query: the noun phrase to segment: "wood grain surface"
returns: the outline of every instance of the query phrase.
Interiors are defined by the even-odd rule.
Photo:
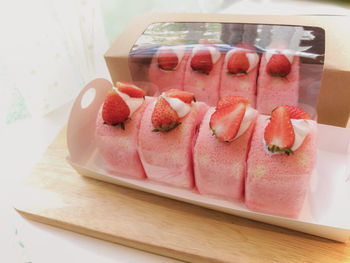
[[[22,186],[18,188],[21,193],[15,203],[15,209],[21,213],[26,218],[87,235],[147,251],[191,262],[346,262],[350,262],[350,242],[345,244],[281,228],[226,214],[142,192],[83,177],[76,172],[66,161],[67,151],[65,133],[65,128],[56,138],[26,179]]]

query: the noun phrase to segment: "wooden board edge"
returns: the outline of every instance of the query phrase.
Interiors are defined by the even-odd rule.
[[[106,241],[118,244],[146,252],[179,260],[186,262],[215,263],[219,263],[224,262],[215,258],[206,258],[201,256],[159,246],[143,243],[137,240],[133,240],[115,236],[79,226],[78,225],[70,224],[51,218],[41,216],[18,208],[14,205],[13,207],[23,218],[44,224],[76,233]]]

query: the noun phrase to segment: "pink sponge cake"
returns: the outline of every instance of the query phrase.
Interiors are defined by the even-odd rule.
[[[196,185],[199,192],[202,194],[214,196],[228,200],[243,200],[244,184],[246,173],[246,162],[252,133],[255,125],[255,121],[258,115],[256,110],[249,106],[246,99],[231,101],[233,102],[224,106],[220,105],[229,98],[240,98],[238,97],[227,97],[220,100],[216,108],[210,108],[203,119],[194,149],[194,168]]]
[[[255,107],[256,101],[256,82],[258,73],[258,69],[260,58],[256,52],[254,47],[249,44],[242,43],[239,45],[227,52],[225,57],[224,64],[223,68],[221,72],[221,77],[219,93],[219,97],[222,98],[226,96],[242,96],[250,99],[252,107]]]
[[[276,51],[277,53],[268,52],[263,55],[261,59],[257,90],[257,109],[262,114],[269,114],[278,105],[286,104],[296,106],[298,105],[299,91],[300,65],[300,61],[299,57],[291,55],[285,52]]]
[[[179,45],[177,46],[163,46],[159,48],[156,53],[152,59],[149,70],[149,74],[148,78],[150,83],[155,85],[157,90],[159,94],[169,89],[178,89],[183,90],[183,86],[184,76],[186,65],[189,55],[187,50],[185,46]]]
[[[184,81],[184,90],[190,92],[194,93],[197,100],[205,102],[212,106],[216,105],[219,98],[219,90],[221,69],[222,69],[224,58],[224,54],[220,52],[218,47],[214,45],[209,45],[199,44],[192,49],[192,53],[186,67]]]
[[[105,165],[105,169],[108,173],[121,176],[138,179],[144,179],[145,175],[137,150],[137,145],[139,129],[141,118],[146,106],[150,103],[151,99],[147,98],[144,101],[143,97],[146,93],[132,84],[117,82],[118,89],[114,89],[109,92],[99,113],[96,122],[95,138],[97,143],[97,147]]]
[[[316,139],[317,127],[315,122],[309,119],[309,116],[299,108],[292,106],[279,106],[272,112],[270,121],[267,116],[262,115],[258,118],[248,158],[248,169],[245,192],[245,201],[247,208],[254,211],[293,218],[297,218],[303,206],[306,195],[309,188],[310,177],[314,168],[316,159]]]
[[[193,102],[193,94],[189,93],[172,90],[170,92],[164,93],[159,97],[155,103],[151,103],[146,109],[142,118],[139,139],[139,154],[148,179],[160,183],[177,187],[191,189],[194,185],[192,162],[192,149],[198,127],[208,107],[207,105],[201,102]]]

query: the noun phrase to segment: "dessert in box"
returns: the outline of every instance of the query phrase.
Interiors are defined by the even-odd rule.
[[[228,200],[242,201],[243,197],[245,183],[246,167],[246,161],[250,143],[251,136],[255,125],[255,121],[258,114],[249,104],[247,98],[227,96],[220,100],[216,108],[211,107],[206,114],[201,125],[194,149],[194,170],[196,185],[199,193],[219,197]]]
[[[96,134],[95,136],[97,148],[104,161],[106,171],[111,174],[116,174],[132,178],[145,179],[145,173],[140,160],[137,150],[137,143],[139,132],[141,118],[146,107],[152,101],[150,98],[144,99],[145,92],[134,85],[127,83],[117,82],[118,89],[114,89],[110,90],[98,114],[96,122]]]
[[[193,47],[189,60],[186,67],[184,79],[184,90],[190,92],[194,93],[197,99],[206,103],[212,106],[216,104],[218,100],[219,96],[220,78],[222,67],[225,55],[220,51],[220,47],[216,45],[204,44],[198,44]]]
[[[316,143],[317,129],[315,121],[310,120],[309,115],[297,107],[289,106],[279,106],[272,112],[271,116],[260,115],[257,121],[256,126],[252,140],[248,158],[248,168],[246,184],[245,201],[246,206],[252,210],[281,216],[292,217],[298,217],[302,208],[310,183],[310,178],[315,166],[316,158]]]
[[[159,47],[156,53],[153,57],[151,63],[149,67],[149,74],[148,78],[149,82],[156,86],[153,89],[158,91],[159,94],[169,89],[178,89],[183,90],[184,81],[184,77],[187,63],[189,56],[189,50],[185,46],[181,45],[174,46],[163,46]]]
[[[257,88],[257,108],[261,114],[269,114],[277,105],[285,104],[297,106],[299,101],[300,73],[300,60],[298,56],[294,56],[291,52],[286,49],[275,49],[273,50],[269,50],[262,55]]]
[[[195,140],[198,127],[208,107],[204,102],[193,102],[193,94],[174,90],[169,90],[158,97],[155,103],[151,103],[147,108],[144,113],[141,123],[139,138],[139,154],[148,179],[168,185],[184,188],[193,188],[194,184],[192,162],[192,148]]]
[[[257,78],[260,59],[259,55],[256,52],[256,48],[250,44],[246,43],[240,43],[231,49],[226,53],[223,68],[221,72],[221,76],[219,93],[219,97],[222,98],[228,96],[240,96],[245,97],[250,99],[250,103],[254,108],[256,104],[256,82]]]
[[[350,43],[346,38],[341,42],[335,40],[334,28],[344,33],[343,25],[349,21],[345,18],[327,17],[327,23],[320,17],[298,16],[298,20],[285,16],[209,16],[180,14],[168,16],[159,14],[141,18],[122,34],[104,56],[116,88],[112,92],[110,85],[101,80],[92,81],[79,95],[71,113],[67,136],[70,155],[69,162],[84,175],[225,212],[338,240],[350,236],[350,220],[344,212],[349,208],[343,197],[349,192],[347,169],[350,135],[345,129],[322,124],[345,126],[349,117],[350,93],[345,84],[350,82],[350,65],[337,50],[347,50]],[[96,94],[90,106],[85,109],[80,106],[82,97],[88,89],[94,89]],[[132,83],[129,88],[119,88],[121,79]],[[324,61],[325,41],[327,42],[327,57]],[[145,94],[139,95],[140,91],[134,84],[143,89]]]

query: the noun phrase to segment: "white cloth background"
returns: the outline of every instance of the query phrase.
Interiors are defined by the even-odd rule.
[[[11,89],[15,88],[19,90],[31,116],[42,116],[56,109],[74,98],[82,87],[89,81],[97,77],[109,77],[104,62],[103,55],[108,47],[98,0],[80,0],[66,1],[53,0],[47,1],[43,0],[17,1],[8,1],[0,16],[1,32],[6,36],[1,42],[1,59],[0,66],[6,72],[3,76],[1,86],[6,94],[6,98],[1,115],[2,123],[5,120],[11,98]]]

